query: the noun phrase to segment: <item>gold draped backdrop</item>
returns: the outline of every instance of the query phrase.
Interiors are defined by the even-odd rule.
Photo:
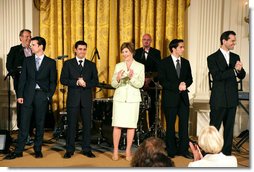
[[[142,35],[145,33],[150,33],[153,39],[152,46],[160,50],[163,58],[169,55],[168,45],[171,40],[175,38],[184,38],[184,21],[186,9],[190,4],[190,0],[38,0],[37,4],[40,11],[40,35],[47,40],[46,55],[54,59],[63,55],[68,55],[68,57],[57,61],[58,79],[57,89],[53,98],[53,110],[60,110],[66,107],[66,89],[61,85],[59,79],[64,60],[74,57],[73,48],[76,41],[83,40],[88,43],[88,52],[87,59],[92,60],[96,63],[98,71],[99,82],[111,83],[111,78],[114,70],[115,64],[121,61],[120,45],[124,42],[131,41],[135,43],[135,47],[138,48],[142,46]],[[112,96],[113,90],[100,90],[97,87],[95,97],[99,98]],[[95,48],[97,48],[101,59],[94,56]]]

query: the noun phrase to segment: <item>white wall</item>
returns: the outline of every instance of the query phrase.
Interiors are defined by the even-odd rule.
[[[11,46],[15,45],[20,44],[19,38],[19,34],[20,30],[24,29],[24,28],[32,30],[32,36],[34,33],[39,34],[39,26],[38,24],[39,20],[38,16],[38,12],[33,6],[33,0],[0,0],[0,70],[0,86],[0,129],[8,129],[8,109],[9,105],[8,100],[8,80],[3,80],[7,74],[6,66],[6,58]],[[11,124],[10,129],[16,129],[16,114],[15,110],[16,104],[14,89],[13,91],[12,78],[11,80],[11,87],[10,85],[11,90],[10,95],[11,93],[11,110],[10,108],[11,116]],[[33,17],[36,16],[36,18]]]
[[[190,89],[191,93],[192,102],[203,103],[209,103],[210,94],[208,80],[207,56],[216,51],[217,51],[220,46],[220,37],[221,33],[227,30],[234,30],[237,35],[237,44],[233,52],[239,54],[247,75],[243,82],[243,91],[249,91],[249,61],[250,57],[249,48],[249,24],[244,21],[245,10],[246,10],[244,5],[246,0],[192,0],[188,12],[188,56],[191,64],[194,81]],[[248,127],[248,116],[242,109],[238,109],[236,118],[235,135],[237,135]],[[204,124],[208,125],[209,121],[209,109],[200,109],[197,113],[197,135]]]

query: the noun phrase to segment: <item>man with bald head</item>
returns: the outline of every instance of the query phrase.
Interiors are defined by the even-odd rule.
[[[153,89],[148,89],[150,88],[154,88],[155,86],[154,82],[151,80],[157,80],[155,76],[155,78],[151,77],[153,73],[157,73],[158,71],[158,67],[157,67],[161,59],[161,53],[159,50],[152,47],[151,48],[152,39],[151,35],[147,33],[145,33],[142,38],[142,41],[143,47],[139,48],[135,50],[135,54],[134,59],[139,62],[145,65],[145,71],[146,75],[145,82],[143,89],[147,92],[151,99],[151,106],[149,109],[149,128],[150,126],[151,128],[155,121],[156,107],[155,102],[156,104],[155,90]],[[149,74],[149,73],[151,73],[150,77]]]

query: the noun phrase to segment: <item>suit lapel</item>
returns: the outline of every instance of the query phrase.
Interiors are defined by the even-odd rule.
[[[75,57],[74,57],[71,62],[72,67],[73,66],[72,70],[74,70],[77,74],[78,75],[80,76],[80,70],[79,65]],[[83,68],[84,70],[84,68],[86,64],[86,62],[84,62],[84,64]],[[84,75],[84,71],[83,69],[82,72]]]
[[[44,57],[39,68],[39,71],[41,71],[46,65],[47,58],[46,60],[47,56],[45,54]]]
[[[77,67],[79,67],[77,62],[76,59],[77,58],[73,58],[71,62],[72,65],[74,70],[80,71],[79,70],[79,68]]]
[[[219,65],[223,68],[227,68],[228,66],[228,65],[224,56],[220,50],[217,51],[218,59],[218,65]]]
[[[20,44],[20,47],[19,52],[20,56],[25,58],[25,55],[24,50],[22,44]]]
[[[35,73],[37,71],[36,68],[35,55],[32,55],[32,63],[31,64],[33,70],[34,68]]]
[[[230,67],[234,68],[236,63],[236,61],[235,61],[232,53],[230,51],[229,56],[229,67]]]

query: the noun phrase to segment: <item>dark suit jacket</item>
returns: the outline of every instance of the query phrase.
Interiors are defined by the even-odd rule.
[[[45,94],[45,99],[51,100],[56,88],[57,80],[56,62],[52,59],[48,57],[45,55],[39,69],[39,71],[36,71],[35,57],[34,55],[29,57],[25,58],[24,62],[22,66],[22,72],[19,80],[18,93],[17,98],[24,98],[24,105],[31,105],[32,103],[35,91],[36,83],[37,83],[44,92]]]
[[[83,106],[92,104],[92,88],[96,86],[98,83],[98,76],[97,69],[95,63],[92,62],[86,59],[83,67],[82,74],[83,78],[86,83],[86,87],[84,88],[76,85],[77,80],[80,76],[80,72],[78,64],[75,57],[71,59],[66,61],[65,62],[62,69],[60,80],[62,84],[68,86],[67,107],[79,107],[81,103],[82,107]]]
[[[207,60],[209,71],[212,75],[213,81],[210,100],[210,105],[216,107],[233,107],[237,106],[238,102],[238,89],[236,77],[239,77],[237,78],[242,79],[245,77],[246,73],[244,69],[241,70],[236,76],[234,70],[235,65],[237,61],[240,61],[240,57],[236,54],[231,52],[230,53],[229,67],[227,64],[224,56],[220,50],[219,48],[219,50],[212,54],[208,56]]]
[[[187,88],[191,85],[193,81],[191,72],[191,68],[188,60],[183,58],[181,58],[181,63],[180,78],[178,78],[175,66],[173,60],[171,56],[167,57],[161,61],[159,68],[159,81],[163,88],[162,95],[162,104],[165,108],[165,106],[169,107],[176,107],[179,103],[180,100],[183,100],[186,106],[189,106],[188,88],[185,91],[179,92],[179,89],[178,89],[180,82],[185,82]]]
[[[148,54],[147,60],[145,60],[144,55],[144,49],[142,48],[136,49],[135,52],[134,58],[136,61],[141,63],[145,65],[145,72],[158,72],[158,66],[161,59],[161,55],[160,51],[156,49],[151,47]]]
[[[23,64],[24,58],[25,60],[25,56],[22,45],[21,43],[20,45],[18,45],[11,47],[10,51],[7,56],[7,58],[6,67],[9,73],[11,73],[11,76],[15,77],[16,74],[19,74],[19,71],[17,69],[20,65],[20,68]]]

